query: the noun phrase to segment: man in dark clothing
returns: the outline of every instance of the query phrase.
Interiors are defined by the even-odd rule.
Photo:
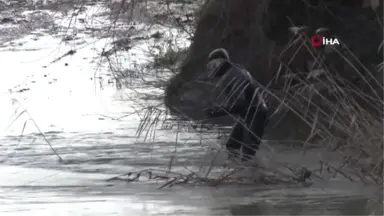
[[[267,122],[267,117],[268,109],[264,100],[262,97],[259,86],[246,69],[239,65],[232,63],[226,50],[221,48],[212,51],[209,56],[207,67],[208,77],[212,80],[218,80],[218,85],[223,88],[223,92],[226,98],[226,102],[216,108],[206,110],[209,117],[218,117],[226,115],[231,115],[237,117],[237,120],[226,144],[226,147],[233,156],[240,156],[240,149],[242,153],[242,160],[245,161],[252,159],[260,145],[262,137],[264,133],[264,128]]]

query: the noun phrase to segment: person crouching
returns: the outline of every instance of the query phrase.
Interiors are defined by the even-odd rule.
[[[243,161],[249,161],[255,156],[256,152],[259,148],[266,124],[268,120],[268,109],[265,101],[262,96],[260,86],[245,68],[240,65],[231,62],[228,52],[224,48],[219,48],[214,50],[209,54],[207,66],[208,79],[214,81],[218,80],[218,84],[222,89],[227,102],[223,105],[219,105],[205,110],[207,117],[219,117],[228,115],[235,118],[236,122],[225,145],[230,155],[239,158]]]

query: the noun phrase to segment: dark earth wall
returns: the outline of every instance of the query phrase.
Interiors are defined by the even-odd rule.
[[[376,10],[362,7],[363,1],[359,0],[340,1],[330,0],[323,1],[328,7],[319,4],[319,0],[311,0],[304,2],[300,0],[207,0],[200,10],[195,34],[186,59],[182,64],[181,71],[170,80],[166,90],[165,103],[170,110],[177,114],[183,114],[194,120],[201,119],[203,115],[202,109],[209,104],[209,96],[210,86],[196,82],[196,78],[203,73],[207,55],[214,49],[220,47],[226,48],[229,52],[233,61],[244,65],[258,82],[264,85],[269,84],[269,88],[274,89],[282,88],[281,82],[273,80],[274,76],[278,70],[281,61],[288,68],[298,72],[305,70],[305,62],[311,57],[305,50],[294,47],[285,50],[285,45],[293,35],[287,30],[292,22],[298,25],[307,25],[310,30],[326,26],[330,31],[344,42],[365,67],[372,68],[383,60],[383,55],[377,49],[383,40],[382,17],[382,3]],[[273,139],[306,139],[309,129],[299,118],[290,112],[277,114],[270,122],[266,135]],[[338,73],[348,71],[344,63],[337,65],[341,58],[333,58],[336,62],[335,69]],[[271,98],[268,102],[272,109],[278,106]],[[284,55],[281,54],[284,49]]]

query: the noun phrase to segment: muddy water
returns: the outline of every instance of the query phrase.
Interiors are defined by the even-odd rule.
[[[293,185],[255,185],[251,186],[231,185],[224,185],[217,187],[184,185],[158,190],[164,181],[155,182],[142,178],[139,182],[105,181],[110,177],[129,172],[146,169],[167,170],[172,159],[172,171],[186,173],[203,171],[198,168],[210,166],[212,157],[210,148],[218,146],[215,136],[209,133],[201,135],[192,130],[179,132],[158,127],[155,133],[150,133],[147,139],[136,134],[141,119],[145,117],[145,107],[161,105],[161,100],[141,98],[144,93],[154,96],[161,94],[161,90],[135,82],[129,84],[129,89],[117,90],[107,73],[109,65],[94,57],[97,52],[101,52],[108,40],[92,39],[81,33],[70,43],[63,43],[61,34],[52,35],[43,31],[3,44],[0,51],[2,66],[0,84],[0,215],[186,215],[256,215],[273,214],[306,215],[311,214],[322,215],[349,214],[362,215],[375,211],[368,202],[378,188],[350,182],[339,177],[329,181],[315,181],[311,186]],[[312,167],[317,166],[318,151],[313,151],[303,156],[299,150],[290,150],[278,155],[282,163],[290,163]],[[137,59],[147,48],[142,44],[137,44],[138,48],[125,53],[127,63],[124,67],[132,69],[132,60],[137,64],[145,63],[145,58]],[[227,157],[223,151],[215,163],[215,168],[219,172]],[[50,64],[74,47],[78,48],[76,55],[68,56],[54,63]],[[268,149],[265,145],[259,154],[260,157],[268,154]],[[49,146],[48,141],[62,158],[61,162]],[[68,26],[68,22],[62,21],[56,25]],[[102,26],[103,22],[98,19],[94,25]],[[274,149],[285,149],[274,144]],[[201,141],[202,135],[205,141]]]

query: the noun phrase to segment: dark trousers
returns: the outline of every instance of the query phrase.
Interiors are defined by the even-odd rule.
[[[245,109],[243,114],[242,112],[239,117],[233,128],[229,138],[226,144],[228,151],[235,156],[239,156],[240,150],[241,150],[243,154],[242,161],[250,160],[256,153],[259,148],[264,131],[265,126],[267,122],[267,110],[263,108],[251,107],[249,110]],[[248,110],[248,115],[245,114]]]

